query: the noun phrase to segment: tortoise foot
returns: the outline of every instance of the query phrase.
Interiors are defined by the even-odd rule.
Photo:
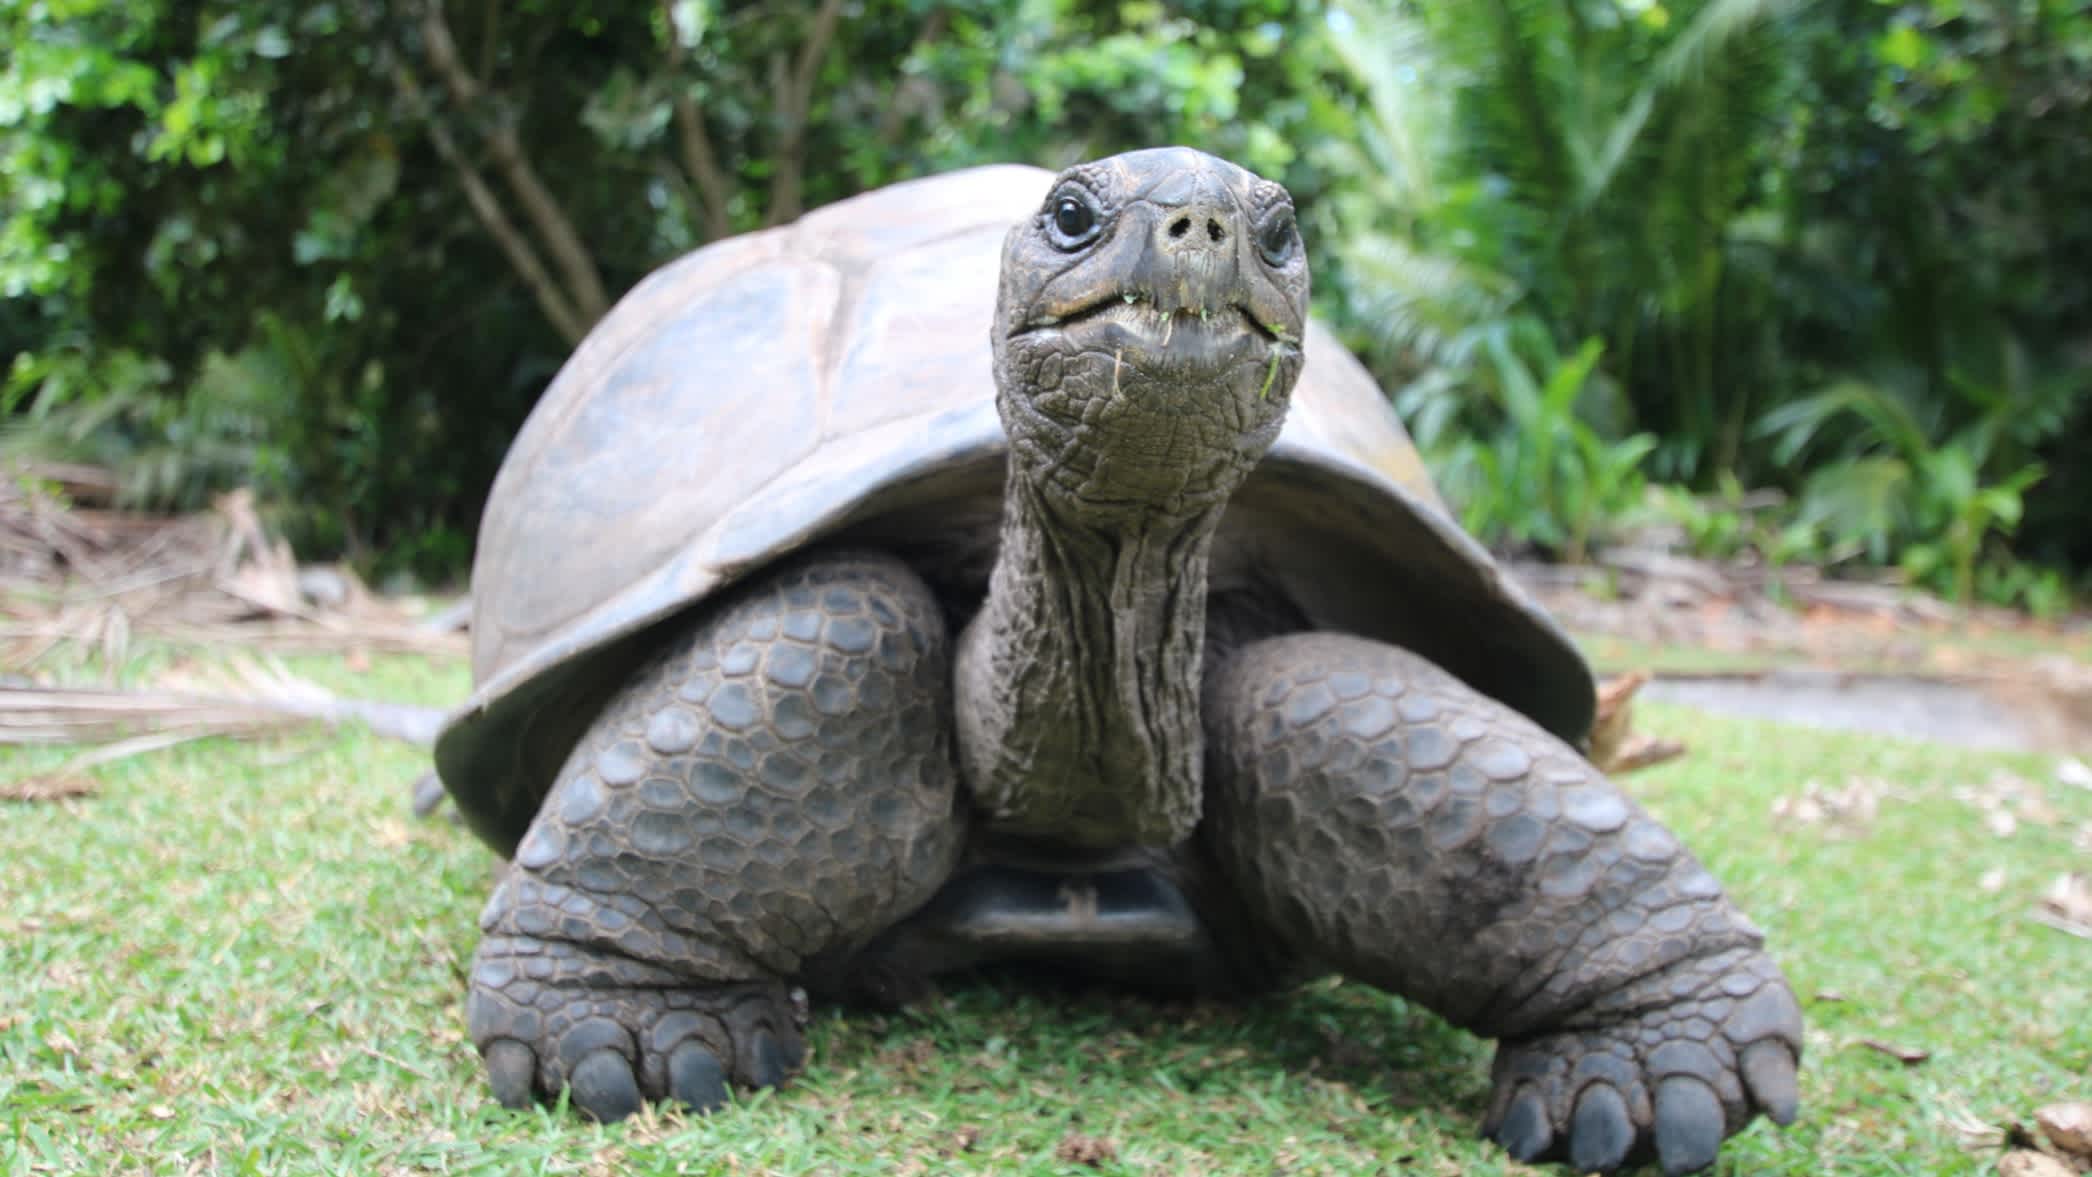
[[[804,1060],[805,998],[778,982],[660,988],[654,967],[627,960],[603,959],[576,945],[510,939],[482,947],[467,1005],[471,1035],[484,1060],[493,1094],[504,1107],[519,1108],[566,1091],[574,1108],[599,1121],[618,1121],[636,1112],[643,1101],[670,1101],[703,1113],[724,1105],[733,1086],[754,1089],[779,1086],[799,1069]]]
[[[1697,1172],[1713,1164],[1720,1144],[1761,1112],[1783,1126],[1796,1116],[1801,1022],[1799,1009],[1778,969],[1761,953],[1746,948],[1688,962],[1642,979],[1602,1004],[1612,1010],[1635,1011],[1616,1016],[1595,1010],[1562,1029],[1501,1043],[1493,1067],[1494,1092],[1483,1132],[1519,1161],[1567,1160],[1577,1172],[1606,1172],[1653,1157],[1666,1175]]]

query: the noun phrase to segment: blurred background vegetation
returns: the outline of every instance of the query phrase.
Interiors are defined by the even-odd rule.
[[[1293,188],[1316,260],[1318,305],[1382,377],[1469,526],[1496,544],[1574,560],[1655,519],[1705,555],[1890,570],[1951,595],[2060,611],[2092,565],[2092,4],[2048,0],[1207,0],[803,0],[798,4],[676,0],[0,0],[0,408],[0,448],[112,465],[136,503],[177,508],[247,483],[307,555],[343,553],[381,575],[455,578],[464,568],[482,497],[510,436],[571,347],[624,288],[680,252],[891,180],[993,160],[1059,164],[1135,146],[1182,141],[1232,158]]]

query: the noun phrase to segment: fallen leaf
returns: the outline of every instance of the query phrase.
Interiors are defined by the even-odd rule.
[[[1619,714],[1628,707],[1636,693],[1652,678],[1648,670],[1635,670],[1610,679],[1600,684],[1597,689],[1597,722],[1602,724]]]
[[[2044,798],[2037,796],[2020,800],[2018,815],[2021,820],[2041,827],[2051,827],[2060,823],[2062,815]]]
[[[1078,1133],[1070,1133],[1062,1139],[1056,1149],[1056,1157],[1065,1162],[1097,1168],[1117,1158],[1116,1144],[1107,1138],[1089,1136]]]
[[[1997,1170],[1999,1177],[2077,1177],[2075,1170],[2069,1165],[2044,1153],[2030,1150],[2020,1150],[2007,1153],[1999,1160]]]
[[[2040,898],[2034,918],[2047,925],[2083,938],[2092,939],[2092,876],[2073,872],[2057,877]]]
[[[1930,1059],[1930,1051],[1922,1048],[1903,1046],[1876,1039],[1861,1039],[1862,1046],[1890,1056],[1907,1066],[1915,1066]]]
[[[1831,790],[1814,780],[1806,782],[1800,795],[1775,799],[1772,810],[1775,820],[1798,826],[1824,826],[1827,832],[1835,836],[1861,833],[1872,824],[1878,815],[1881,800],[1886,790],[1881,782],[1867,778],[1854,778],[1843,789]]]
[[[1688,749],[1684,743],[1677,740],[1640,733],[1631,733],[1607,761],[1598,765],[1607,775],[1617,776],[1636,771],[1683,757]]]
[[[97,790],[97,784],[89,777],[76,774],[59,773],[52,775],[26,778],[0,784],[0,801],[30,804],[92,796]]]
[[[2092,1102],[2074,1101],[2044,1106],[2035,1113],[2036,1121],[2043,1133],[2056,1148],[2080,1161],[2092,1161]]]
[[[1978,883],[1979,889],[1987,893],[1995,893],[2003,888],[2007,879],[2007,872],[2004,868],[2000,867],[1985,871],[1980,877]]]
[[[1943,1113],[1943,1121],[1955,1138],[1960,1149],[1965,1152],[1990,1152],[2005,1148],[2013,1134],[2009,1129],[1985,1120],[1958,1102],[1949,1102]]]
[[[1616,776],[1669,761],[1685,754],[1686,746],[1680,741],[1633,732],[1632,727],[1632,701],[1635,694],[1651,677],[1648,671],[1635,671],[1607,681],[1599,686],[1597,711],[1589,741],[1591,762],[1606,774]]]
[[[2084,760],[2069,756],[2057,762],[2055,773],[2056,779],[2061,783],[2083,789],[2092,790],[2092,766],[2088,766]]]
[[[168,1120],[174,1118],[175,1110],[164,1104],[155,1104],[148,1107],[147,1114],[152,1118],[158,1120]]]
[[[1996,836],[2002,838],[2013,836],[2023,822],[2043,826],[2055,825],[2061,817],[2048,800],[2042,787],[2008,770],[1993,771],[1980,787],[1959,786],[1952,791],[1952,797],[1983,812],[1987,828]]]

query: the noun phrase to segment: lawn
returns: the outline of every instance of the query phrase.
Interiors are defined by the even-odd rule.
[[[648,1173],[1491,1174],[1531,1172],[1476,1139],[1489,1050],[1417,1009],[1354,985],[1325,984],[1246,1007],[1161,1005],[1110,995],[1060,996],[1003,985],[967,985],[902,1016],[816,1014],[811,1067],[798,1083],[699,1120],[668,1113],[602,1128],[551,1108],[517,1115],[491,1107],[462,1027],[460,993],[492,861],[455,825],[411,819],[405,801],[424,754],[351,730],[200,743],[95,769],[89,796],[0,806],[0,1171],[11,1173]],[[1944,1174],[1988,1172],[1997,1152],[1964,1150],[1968,1128],[2030,1123],[2039,1104],[2092,1096],[2092,944],[2026,918],[2044,887],[2092,859],[2092,792],[2060,783],[2051,759],[1987,755],[1723,720],[1647,705],[1640,726],[1687,740],[1691,756],[1627,782],[1696,848],[1768,933],[1810,1015],[1802,1120],[1783,1133],[1760,1121],[1724,1150],[1721,1174]],[[386,658],[362,673],[316,658],[299,669],[354,693],[441,704],[462,694],[465,675],[452,664]],[[50,769],[63,752],[0,752],[0,783]],[[1774,813],[1814,780],[1828,798],[1807,821]]]

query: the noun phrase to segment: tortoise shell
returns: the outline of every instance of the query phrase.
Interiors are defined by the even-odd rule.
[[[956,627],[979,605],[993,557],[1007,443],[996,411],[989,338],[1004,234],[1039,208],[1053,173],[1022,166],[990,166],[890,186],[821,209],[790,225],[710,244],[656,271],[626,295],[569,359],[516,438],[491,490],[472,572],[474,694],[447,719],[435,752],[440,774],[472,828],[505,855],[522,836],[567,755],[602,705],[647,653],[649,633],[757,569],[817,542],[871,543],[909,558],[939,592]],[[1447,515],[1413,445],[1375,381],[1319,322],[1307,330],[1304,366],[1281,437],[1231,503],[1214,545],[1213,586],[1248,577],[1279,588],[1315,626],[1403,644],[1571,742],[1586,736],[1595,709],[1591,673],[1569,640]]]

